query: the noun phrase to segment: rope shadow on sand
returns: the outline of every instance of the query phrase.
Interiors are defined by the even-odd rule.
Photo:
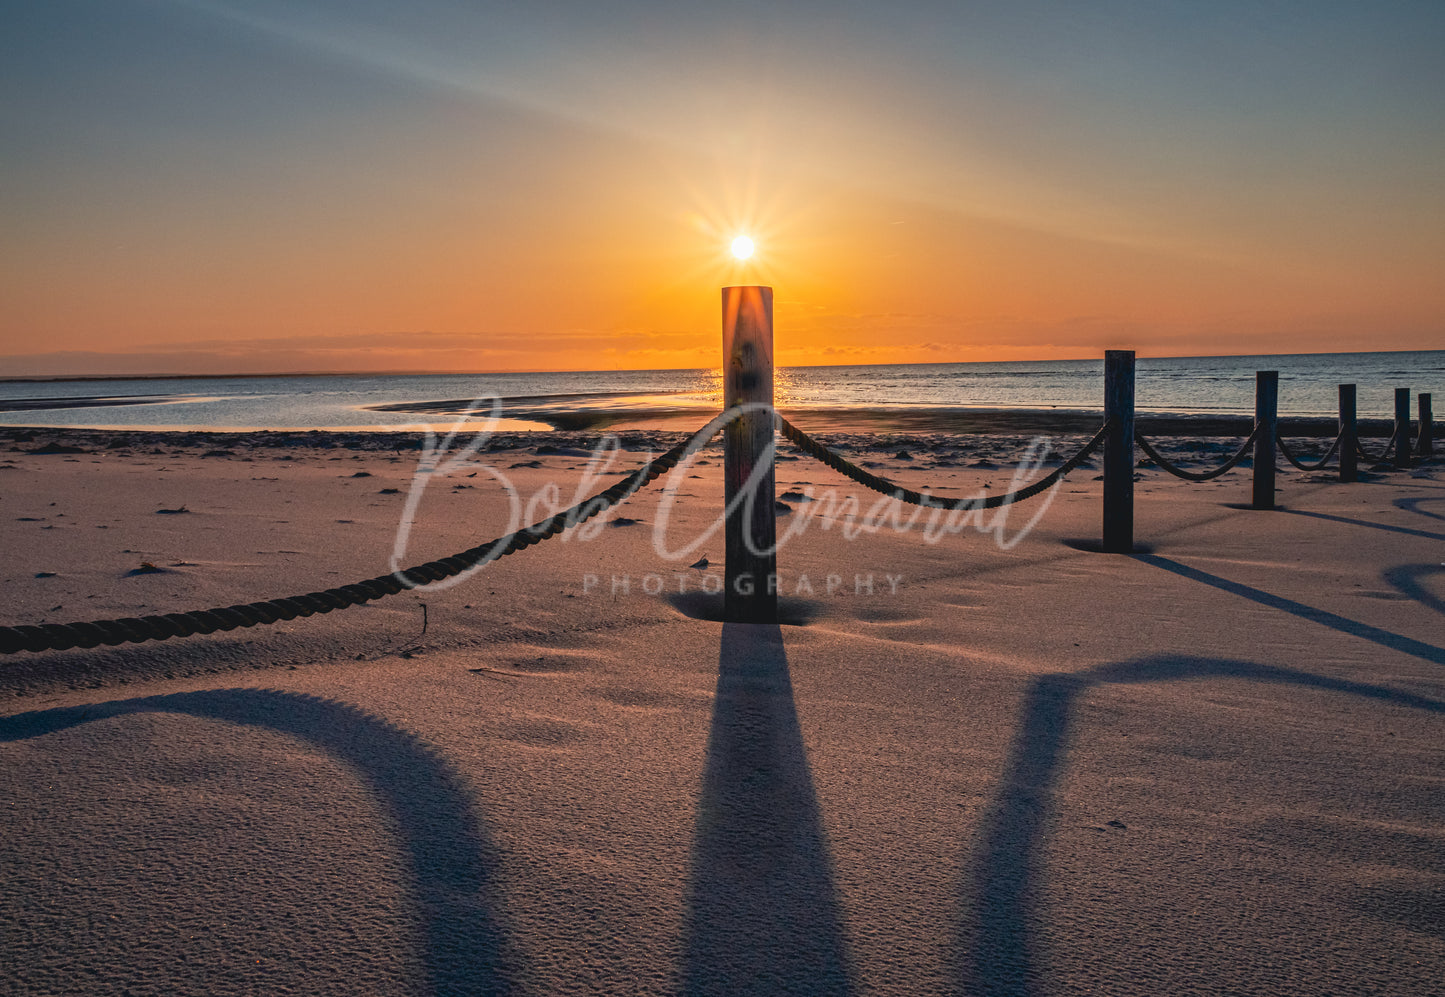
[[[440,995],[502,995],[512,990],[503,967],[504,931],[496,912],[499,905],[489,883],[495,852],[472,811],[472,799],[449,764],[416,736],[350,704],[274,690],[232,689],[183,693],[35,712],[0,719],[0,741],[15,741],[63,730],[97,719],[151,712],[176,713],[276,731],[298,738],[352,767],[388,811],[401,835],[411,874],[408,893],[421,933],[420,946],[432,993]]]
[[[1433,563],[1421,563],[1394,566],[1386,570],[1382,576],[1384,580],[1395,588],[1402,594],[1418,603],[1439,613],[1445,614],[1445,601],[1431,592],[1422,582],[1423,577],[1439,574],[1445,574],[1445,564]]]
[[[1044,675],[1033,680],[1024,697],[1020,723],[1001,774],[999,792],[981,820],[980,841],[973,855],[957,952],[962,992],[990,997],[1033,997],[1047,990],[1040,945],[1034,938],[1038,917],[1033,908],[1044,881],[1042,848],[1055,814],[1055,791],[1066,763],[1076,703],[1082,694],[1099,685],[1176,681],[1218,677],[1315,688],[1443,714],[1445,702],[1383,687],[1246,661],[1177,656],[1156,656],[1098,667],[1081,673]]]
[[[684,938],[682,994],[845,994],[852,991],[841,914],[816,797],[796,712],[780,627],[729,623],[723,627],[717,688],[693,846]]]
[[[1396,498],[1391,502],[1395,507],[1415,514],[1434,519],[1445,521],[1445,514],[1430,511],[1420,508],[1423,503],[1430,503],[1445,502],[1445,496],[1412,496]]]

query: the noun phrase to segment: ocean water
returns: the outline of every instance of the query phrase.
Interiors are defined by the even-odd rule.
[[[0,424],[120,428],[403,429],[424,422],[446,424],[450,418],[409,411],[378,411],[371,407],[498,396],[503,418],[520,414],[523,419],[500,425],[505,429],[545,429],[548,411],[643,410],[661,407],[706,410],[720,407],[720,377],[716,370],[658,370],[654,371],[125,379],[45,382],[0,382]],[[1280,371],[1280,414],[1329,416],[1337,411],[1337,384],[1357,383],[1359,416],[1390,418],[1396,387],[1432,393],[1445,411],[1445,351],[1432,351],[1139,359],[1136,407],[1143,413],[1252,414],[1256,370]],[[849,410],[973,407],[1019,409],[1099,410],[1102,406],[1102,360],[802,367],[778,369],[775,382],[779,409],[826,408]]]

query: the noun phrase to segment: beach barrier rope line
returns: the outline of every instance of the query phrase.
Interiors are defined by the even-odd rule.
[[[108,646],[225,631],[322,614],[359,605],[457,575],[469,569],[532,546],[583,523],[628,498],[705,445],[742,414],[737,408],[722,412],[687,439],[608,488],[547,519],[459,553],[356,583],[284,598],[178,613],[60,624],[0,626],[0,654]],[[912,505],[958,511],[996,508],[1026,500],[1047,491],[1087,460],[1100,447],[1116,424],[1110,420],[1064,464],[1030,485],[1002,495],[949,499],[906,488],[865,470],[813,438],[778,414],[778,431],[803,452],[865,487]],[[1190,481],[1208,481],[1230,470],[1244,458],[1260,432],[1258,425],[1233,455],[1220,466],[1207,472],[1189,472],[1163,458],[1140,433],[1134,439],[1147,456],[1167,472]],[[1341,434],[1319,462],[1309,466],[1297,459],[1278,435],[1275,440],[1286,459],[1302,470],[1318,470],[1331,458],[1341,444]],[[1387,456],[1396,439],[1393,435],[1384,447]],[[1373,459],[1356,441],[1361,457]]]
[[[1189,471],[1179,467],[1160,455],[1142,434],[1135,433],[1135,442],[1150,460],[1167,473],[1186,480],[1197,482],[1205,482],[1221,476],[1236,466],[1246,456],[1258,437],[1260,429],[1257,425],[1249,436],[1245,439],[1236,452],[1220,465],[1208,471],[1200,472]]]
[[[995,496],[949,499],[905,488],[863,469],[817,441],[779,415],[778,423],[781,434],[802,451],[861,485],[909,504],[951,510],[993,509],[1028,499],[1047,490],[1080,465],[1102,444],[1115,424],[1111,421],[1105,424],[1073,457],[1041,479],[1015,491]]]
[[[0,627],[0,654],[108,646],[225,631],[322,614],[358,605],[454,576],[477,565],[524,549],[579,525],[631,496],[706,444],[742,413],[734,409],[721,413],[687,439],[608,488],[543,521],[453,555],[360,582],[301,595],[211,609],[141,617],[60,624],[43,624]]]
[[[1203,482],[1220,476],[1236,466],[1247,454],[1257,439],[1260,427],[1256,426],[1234,454],[1218,467],[1206,472],[1191,472],[1179,467],[1162,456],[1142,434],[1136,433],[1135,441],[1148,458],[1167,473],[1190,481]],[[1302,471],[1311,472],[1323,469],[1336,454],[1343,440],[1343,431],[1334,438],[1325,454],[1313,463],[1303,461],[1295,454],[1282,436],[1276,434],[1275,441],[1278,450],[1292,466]],[[1377,462],[1386,462],[1399,434],[1398,427],[1386,443],[1382,454],[1377,456],[1366,451],[1362,444],[1356,438],[1355,449],[1360,458]]]

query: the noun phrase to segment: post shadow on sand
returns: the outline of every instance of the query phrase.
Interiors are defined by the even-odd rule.
[[[1303,510],[1286,509],[1280,510],[1290,514],[1368,528],[1383,531],[1418,537],[1429,540],[1445,541],[1445,534],[1416,529],[1330,514]],[[1420,512],[1419,508],[1409,507],[1407,511]],[[1405,509],[1397,500],[1396,505]],[[1431,515],[1428,513],[1419,513],[1423,515]]]
[[[1135,559],[1180,576],[1233,594],[1268,607],[1279,610],[1320,625],[1435,664],[1445,665],[1445,648],[1430,644],[1247,585],[1224,578],[1161,556],[1140,554]],[[1387,571],[1386,578],[1393,584],[1397,583]]]
[[[844,994],[851,991],[841,915],[815,793],[794,704],[787,662],[779,626],[729,623],[723,626],[716,696],[694,838],[687,903],[682,991],[685,995],[804,994]]]
[[[512,990],[503,966],[504,931],[489,881],[495,853],[473,812],[472,801],[449,764],[414,735],[347,703],[273,690],[231,689],[174,694],[29,713],[0,720],[0,741],[16,741],[70,728],[96,719],[150,712],[178,713],[278,731],[308,742],[354,769],[393,817],[410,867],[408,894],[421,935],[419,942],[432,994],[446,995],[501,995]]]
[[[1162,655],[1107,665],[1079,673],[1046,675],[1034,678],[1025,695],[1019,724],[1000,778],[998,793],[983,816],[978,842],[970,861],[957,954],[962,991],[990,997],[1033,997],[1047,990],[1047,956],[1036,941],[1038,897],[1046,885],[1041,853],[1055,815],[1055,790],[1066,764],[1075,708],[1080,696],[1095,686],[1221,677],[1316,688],[1436,713],[1445,713],[1445,702],[1383,687],[1246,661]]]

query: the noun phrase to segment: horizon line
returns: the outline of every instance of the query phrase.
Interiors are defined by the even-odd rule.
[[[216,373],[157,372],[153,373],[104,373],[0,376],[0,383],[55,383],[97,381],[317,377],[482,376],[544,374],[652,373],[707,371],[717,369],[712,367],[658,368],[545,369],[537,368],[502,370],[443,370],[421,369],[371,370],[322,370]],[[969,360],[881,363],[801,364],[778,365],[778,369],[816,369],[836,367],[947,366],[993,364],[1103,362],[1101,355],[1096,357],[1069,357],[1023,360]],[[1141,360],[1223,359],[1257,357],[1339,356],[1361,354],[1445,353],[1445,349],[1400,349],[1396,350],[1357,350],[1279,353],[1212,353],[1169,355],[1135,355]]]

